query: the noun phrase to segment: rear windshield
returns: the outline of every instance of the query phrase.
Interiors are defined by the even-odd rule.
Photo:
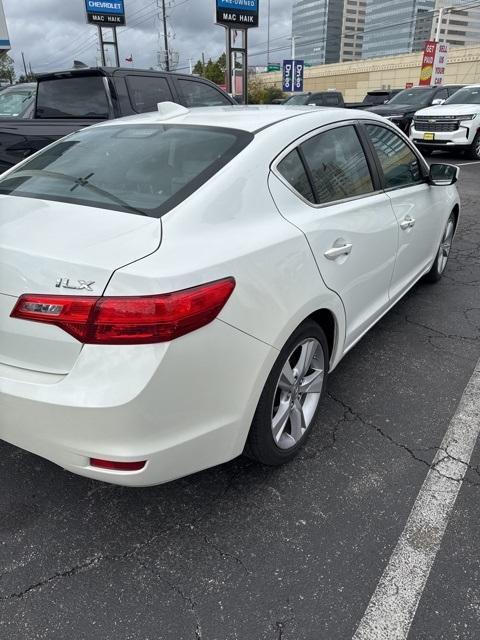
[[[469,87],[463,88],[455,92],[451,97],[446,100],[444,104],[471,104],[480,105],[480,86],[476,87]]]
[[[36,111],[36,118],[64,118],[107,119],[109,115],[107,96],[103,76],[79,76],[39,81]]]
[[[190,195],[242,150],[253,138],[252,134],[242,131],[212,127],[176,125],[142,125],[124,124],[88,128],[73,134],[52,145],[0,180],[0,194],[58,201],[159,217]]]

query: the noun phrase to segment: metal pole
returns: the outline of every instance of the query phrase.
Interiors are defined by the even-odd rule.
[[[295,36],[293,36],[292,37],[291,55],[292,57],[292,66],[294,66],[295,58]]]
[[[441,7],[439,10],[438,19],[435,36],[435,41],[439,43],[441,24],[443,19],[444,7]]]
[[[102,66],[106,66],[105,52],[104,47],[103,36],[102,27],[98,25],[98,32],[100,45],[101,57]]]
[[[243,98],[243,102],[246,106],[248,103],[248,29],[245,29],[244,32],[244,75]]]
[[[116,27],[113,27],[113,37],[115,54],[116,64],[117,67],[120,67],[119,54],[118,46],[117,31]]]
[[[227,93],[233,94],[232,87],[232,63],[231,40],[231,30],[229,27],[225,27],[226,39],[226,87]]]
[[[268,66],[270,62],[270,0],[268,0],[267,11],[267,64],[267,69],[268,71]]]
[[[165,0],[162,0],[163,22],[164,36],[165,58],[165,70],[170,72],[169,52],[168,47],[168,43],[167,24],[166,15]]]

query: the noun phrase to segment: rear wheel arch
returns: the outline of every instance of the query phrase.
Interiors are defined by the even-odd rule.
[[[312,320],[318,324],[323,331],[327,340],[327,342],[329,353],[329,361],[331,362],[337,345],[338,325],[336,318],[332,311],[326,308],[322,308],[310,314],[304,321],[308,320]]]
[[[459,205],[457,204],[455,204],[455,205],[453,208],[451,213],[454,214],[455,218],[455,231],[458,226],[459,217],[460,211]]]

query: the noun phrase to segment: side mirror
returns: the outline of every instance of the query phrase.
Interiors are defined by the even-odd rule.
[[[435,99],[432,101],[432,105],[442,105],[445,101],[445,99]]]
[[[429,178],[429,184],[436,186],[446,186],[455,184],[457,182],[460,170],[456,165],[435,163],[430,165]]]

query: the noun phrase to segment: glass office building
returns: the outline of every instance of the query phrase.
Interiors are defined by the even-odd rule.
[[[368,58],[399,54],[423,50],[424,42],[429,39],[432,24],[433,10],[435,6],[435,0],[367,0],[362,52],[363,58]]]
[[[343,14],[343,0],[295,0],[292,11],[292,35],[295,39],[295,57],[313,65],[333,63],[340,61]]]

